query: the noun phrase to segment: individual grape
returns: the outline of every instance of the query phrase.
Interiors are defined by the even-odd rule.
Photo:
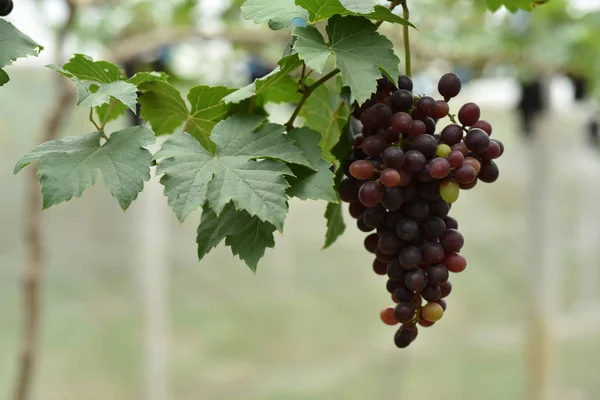
[[[451,167],[449,161],[445,158],[437,157],[430,162],[428,166],[428,171],[431,176],[436,179],[441,179],[445,178],[449,175]]]
[[[449,271],[447,267],[443,264],[436,264],[428,267],[427,274],[428,282],[433,285],[439,286],[443,284],[448,281],[449,275]]]
[[[499,169],[494,161],[487,161],[482,164],[480,172],[478,178],[482,181],[487,183],[491,183],[497,180],[499,176]]]
[[[449,146],[452,146],[458,143],[462,140],[463,136],[463,132],[462,127],[456,124],[450,124],[445,127],[441,132],[441,141]]]
[[[406,214],[413,219],[418,222],[422,222],[426,219],[429,214],[429,204],[425,201],[421,199],[417,198],[417,199],[412,200],[404,206]]]
[[[405,158],[404,169],[410,172],[415,172],[421,170],[425,167],[426,161],[426,157],[419,151],[415,150],[411,150],[405,153]]]
[[[369,207],[363,212],[362,217],[364,223],[369,227],[375,229],[386,226],[386,210],[378,205],[373,207]]]
[[[361,121],[363,126],[373,131],[380,129],[385,129],[390,126],[393,113],[391,109],[386,105],[382,103],[377,103],[363,112],[361,116]]]
[[[380,184],[376,182],[372,181],[367,181],[360,188],[358,193],[358,197],[361,203],[367,207],[372,207],[378,204],[382,200],[384,193],[384,187]]]
[[[435,110],[433,116],[438,119],[443,118],[447,116],[449,112],[449,106],[447,102],[442,100],[437,100],[436,103]]]
[[[406,242],[411,242],[418,238],[420,232],[418,223],[414,220],[409,218],[403,218],[398,221],[396,228],[396,233],[400,239]]]
[[[390,128],[379,130],[378,135],[388,143],[395,143],[399,140],[400,134],[399,136],[399,132],[394,131],[391,126]]]
[[[452,285],[450,281],[447,281],[441,285],[440,286],[441,294],[441,298],[445,298],[451,293],[452,289]]]
[[[472,157],[466,157],[463,162],[464,165],[468,165],[472,166],[475,170],[477,174],[479,174],[481,169],[481,164],[476,158]]]
[[[403,89],[412,92],[413,88],[413,83],[410,77],[409,77],[405,75],[400,75],[398,78],[398,89],[402,90]]]
[[[410,91],[403,89],[398,89],[400,90],[393,92],[389,98],[389,102],[390,106],[394,112],[404,112],[408,111],[412,108],[414,99],[412,94]]]
[[[362,216],[357,219],[357,226],[360,231],[365,232],[370,232],[374,229],[369,227],[364,223]]]
[[[399,348],[405,348],[409,346],[417,337],[418,333],[416,326],[412,325],[407,325],[405,324],[400,327],[394,336],[394,341],[395,345]]]
[[[465,143],[469,149],[476,153],[480,153],[487,149],[490,143],[490,139],[486,132],[480,129],[474,128],[476,129],[470,129],[467,133],[465,139]]]
[[[500,153],[498,157],[502,156],[502,155],[504,152],[504,147],[503,143],[499,140],[495,139],[492,139],[492,141],[498,144],[500,148]]]
[[[487,149],[482,152],[479,153],[479,157],[480,156],[482,160],[487,161],[498,158],[500,156],[501,150],[501,149],[497,142],[493,140],[491,140]]]
[[[427,285],[427,286],[420,294],[423,299],[429,302],[435,302],[441,299],[441,292],[440,287],[432,285]]]
[[[413,138],[415,138],[426,133],[427,128],[424,122],[419,120],[414,120],[409,130],[408,135]]]
[[[387,254],[382,252],[378,247],[375,253],[376,259],[382,262],[387,263],[391,262],[394,258],[394,255]]]
[[[391,168],[400,169],[404,163],[405,159],[405,154],[403,150],[398,147],[393,146],[387,148],[383,153],[382,161],[387,167]]]
[[[346,179],[341,182],[339,187],[338,192],[342,201],[347,202],[355,202],[359,200],[358,194],[359,190],[356,185],[356,181],[352,179]]]
[[[422,244],[420,249],[422,257],[422,261],[427,264],[433,264],[441,262],[444,258],[445,254],[444,253],[444,249],[440,243],[434,242],[429,241]]]
[[[370,157],[366,159],[373,165],[373,166],[376,171],[381,169],[382,165],[382,163],[381,158],[377,157]]]
[[[437,300],[436,303],[440,305],[442,308],[444,312],[445,312],[447,308],[447,304],[445,300],[441,299]]]
[[[458,199],[459,195],[459,188],[458,184],[454,181],[450,179],[446,179],[440,183],[440,194],[442,199],[448,203],[454,203]]]
[[[444,258],[443,263],[447,268],[450,272],[457,273],[463,272],[467,265],[466,259],[461,255],[457,253],[446,253]]]
[[[391,127],[394,132],[399,133],[408,133],[413,123],[412,117],[408,114],[404,112],[399,112],[394,115],[392,121]]]
[[[405,283],[408,289],[416,292],[420,292],[426,287],[427,283],[427,279],[426,272],[420,269],[413,269],[415,270],[408,271],[405,276]]]
[[[418,187],[418,194],[420,198],[424,200],[428,203],[431,203],[440,199],[439,188],[439,182],[433,179],[428,182],[421,183]]]
[[[372,163],[366,160],[358,160],[353,162],[350,166],[350,174],[355,178],[361,180],[366,180],[370,179],[373,175],[374,169]]]
[[[471,128],[476,128],[481,129],[487,133],[489,137],[492,133],[492,125],[487,121],[483,120],[479,120],[479,121],[471,126]]]
[[[459,186],[460,189],[463,190],[469,190],[473,188],[477,185],[477,179],[476,179],[471,182],[472,183],[464,184],[460,183]]]
[[[404,280],[406,271],[405,270],[401,265],[398,259],[399,258],[395,258],[387,264],[387,274],[390,279],[403,281]]]
[[[381,320],[384,324],[392,326],[398,324],[398,323],[394,317],[394,307],[392,306],[388,306],[380,311],[380,318]]]
[[[438,92],[446,99],[454,98],[459,94],[462,86],[460,78],[456,74],[452,73],[445,73],[440,79],[438,83]]]
[[[428,303],[422,308],[421,313],[424,319],[430,322],[435,322],[441,319],[443,315],[444,311],[440,304],[433,302]]]
[[[450,209],[449,204],[444,201],[442,198],[439,199],[429,204],[430,212],[430,216],[436,216],[442,218],[446,217],[447,216]]]
[[[398,223],[401,219],[405,217],[404,213],[399,210],[395,210],[397,211],[392,211],[387,213],[387,216],[386,223],[389,229],[395,230]]]
[[[415,138],[412,144],[413,145],[413,149],[423,154],[427,158],[432,158],[435,154],[438,146],[437,142],[433,136],[429,135],[420,135]]]
[[[398,258],[399,263],[404,269],[409,270],[414,269],[418,267],[421,260],[421,252],[419,248],[412,246],[407,246],[400,251]]]
[[[465,103],[460,109],[458,113],[458,119],[463,125],[467,126],[471,126],[478,122],[480,117],[480,108],[474,103]]]
[[[358,147],[360,147],[363,141],[365,136],[361,134],[358,135],[354,137],[354,142],[353,144],[355,148]]]
[[[364,240],[364,246],[366,250],[374,254],[376,250],[377,250],[379,237],[376,233],[375,233],[368,235]]]
[[[356,219],[360,217],[362,214],[367,208],[358,201],[350,203],[349,208],[349,212],[352,217]]]
[[[384,139],[379,136],[368,136],[363,142],[361,147],[364,153],[368,156],[373,157],[377,157],[381,155],[386,148],[388,144]]]
[[[451,167],[454,168],[461,166],[465,158],[462,152],[458,150],[452,150],[448,156],[448,161]]]
[[[373,263],[373,271],[378,275],[386,275],[387,269],[387,263],[380,261],[376,259]]]
[[[445,231],[440,240],[440,242],[446,252],[459,252],[462,247],[463,247],[464,243],[464,238],[462,234],[458,231],[454,229],[449,229]]]
[[[427,237],[432,238],[438,238],[442,236],[446,230],[446,226],[442,218],[435,216],[430,215],[424,222],[424,230]],[[430,207],[431,209],[431,204]]]
[[[432,136],[435,134],[436,128],[436,123],[434,119],[430,117],[427,117],[423,119],[426,128],[425,133]],[[436,142],[437,144],[437,139]]]
[[[408,322],[414,318],[416,314],[416,310],[413,304],[409,302],[399,302],[395,307],[394,312],[394,316],[395,320],[401,323]]]
[[[434,181],[434,178],[429,174],[428,169],[428,164],[430,163],[426,163],[425,168],[415,173],[418,181],[426,184],[427,183]]]
[[[386,168],[381,172],[380,179],[381,184],[388,188],[392,188],[397,186],[400,184],[401,178],[400,173],[396,169],[390,168]]]
[[[395,211],[399,209],[402,205],[404,200],[402,188],[398,187],[392,188],[386,188],[384,196],[380,204],[385,208],[390,211]]]
[[[447,229],[458,229],[458,222],[453,218],[449,216],[446,216],[444,219],[445,224]]]
[[[422,113],[427,116],[431,116],[435,114],[436,101],[432,98],[428,96],[423,96],[418,100],[416,104],[416,108]]]
[[[446,144],[440,144],[436,147],[436,151],[435,155],[439,157],[447,158],[451,152],[451,147]]]
[[[415,107],[411,113],[411,117],[413,120],[420,120],[424,122],[427,117],[427,115],[419,110],[419,109]]]
[[[407,187],[411,183],[413,178],[412,173],[403,169],[401,169],[400,171],[399,169],[400,177],[401,177],[399,186],[402,187]]]
[[[421,312],[419,315],[418,324],[423,327],[430,327],[434,325],[435,323],[436,322],[431,322],[426,320],[422,317]]]
[[[455,174],[456,181],[460,184],[467,184],[472,182],[477,179],[477,173],[475,169],[470,164],[464,164],[456,169]]]
[[[405,287],[399,287],[394,291],[393,295],[398,301],[399,302],[412,302],[414,297],[414,293],[407,288]]]
[[[389,232],[379,235],[378,247],[381,252],[388,255],[393,255],[398,254],[402,248],[403,244],[399,238],[398,238],[394,232]]]
[[[465,156],[469,153],[469,149],[468,148],[464,142],[460,141],[460,142],[455,144],[451,146],[452,151],[459,151]]]
[[[386,283],[386,290],[391,294],[392,294],[399,288],[404,286],[404,282],[399,280],[388,279]]]

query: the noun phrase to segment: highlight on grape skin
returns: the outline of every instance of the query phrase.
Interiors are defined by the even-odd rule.
[[[355,104],[351,118],[358,119],[362,124],[361,135],[356,137],[353,148],[343,169],[346,177],[337,187],[341,200],[349,203],[350,215],[356,219],[359,230],[369,233],[364,242],[364,248],[375,256],[372,267],[375,274],[388,277],[385,286],[393,303],[380,311],[380,318],[385,325],[401,324],[394,334],[394,344],[400,348],[408,347],[418,336],[418,326],[429,328],[438,323],[448,308],[446,301],[452,291],[451,276],[463,272],[467,266],[467,259],[460,254],[466,240],[458,230],[458,222],[449,215],[451,205],[459,200],[461,190],[472,190],[479,182],[490,183],[499,179],[499,170],[495,161],[504,151],[504,145],[495,137],[491,138],[492,124],[482,118],[482,110],[474,102],[456,106],[453,100],[461,91],[462,84],[457,74],[447,73],[440,78],[438,88],[440,97],[412,93],[413,85],[409,76],[399,76],[397,88],[386,78],[379,79],[377,92],[363,105]]]

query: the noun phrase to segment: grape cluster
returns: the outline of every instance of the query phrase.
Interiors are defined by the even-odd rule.
[[[397,88],[386,77],[379,80],[377,92],[363,105],[356,105],[352,117],[361,120],[363,132],[354,138],[354,147],[344,167],[345,179],[340,183],[338,190],[341,200],[350,203],[348,210],[362,232],[371,232],[364,240],[364,247],[376,256],[373,265],[374,273],[388,276],[386,287],[396,305],[382,309],[380,316],[383,322],[389,325],[402,324],[395,334],[394,341],[397,347],[406,348],[418,335],[418,326],[429,327],[441,318],[446,308],[446,298],[453,289],[448,275],[461,272],[466,268],[467,260],[459,253],[465,242],[456,220],[448,215],[452,205],[458,198],[460,189],[472,189],[479,181],[490,183],[498,179],[499,171],[494,160],[503,154],[504,146],[499,140],[491,139],[492,125],[480,117],[480,108],[474,103],[464,104],[459,110],[457,116],[449,114],[449,101],[458,95],[461,89],[461,82],[457,74],[449,73],[442,76],[438,84],[438,91],[444,99],[438,100],[428,96],[417,96],[412,92],[413,84],[409,77],[400,75]],[[436,133],[438,121],[447,116],[452,122]]]

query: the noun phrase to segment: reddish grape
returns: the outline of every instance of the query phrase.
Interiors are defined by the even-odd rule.
[[[443,263],[448,269],[450,272],[457,273],[463,272],[467,265],[466,259],[461,255],[457,253],[446,253],[444,258]]]
[[[461,141],[460,142],[455,144],[451,146],[452,151],[459,151],[464,155],[466,156],[469,152],[469,150],[465,143]]]
[[[453,218],[449,216],[444,217],[444,219],[447,229],[458,229],[458,222]]]
[[[380,184],[376,182],[372,181],[367,181],[360,188],[358,193],[358,197],[361,203],[367,207],[372,207],[378,204],[382,200],[384,193],[384,187]]]
[[[449,99],[457,96],[460,92],[462,86],[460,78],[454,73],[445,73],[440,79],[438,83],[438,91],[445,99]]]
[[[434,99],[428,96],[423,96],[418,100],[416,104],[416,108],[422,113],[427,116],[431,116],[434,115],[435,111],[436,103]]]
[[[384,139],[379,136],[369,136],[363,141],[361,149],[368,156],[373,157],[377,157],[381,155],[386,148],[388,144]]]
[[[426,162],[426,158],[422,152],[415,150],[411,150],[405,153],[405,162],[403,168],[410,172],[414,172],[422,170],[425,166]]]
[[[450,146],[458,143],[462,140],[463,136],[463,132],[462,127],[456,124],[450,124],[444,128],[441,132],[441,138],[442,142]]]
[[[435,110],[433,116],[438,119],[443,118],[447,116],[449,112],[449,106],[447,102],[442,100],[438,100],[436,101]]]
[[[432,160],[429,164],[427,169],[429,173],[433,178],[438,179],[442,179],[448,176],[451,167],[449,161],[445,158],[438,157]]]
[[[502,156],[502,155],[504,152],[504,146],[502,142],[501,141],[496,139],[492,139],[493,142],[497,143],[500,147],[500,153],[498,157]]]
[[[400,176],[401,178],[399,186],[404,187],[408,186],[412,181],[413,175],[412,177],[412,173],[403,169],[401,169],[400,171],[399,169]],[[409,198],[405,196],[405,201]]]
[[[441,293],[441,298],[445,298],[446,297],[451,293],[452,289],[452,285],[450,281],[448,281],[440,285]]]
[[[441,262],[444,258],[444,249],[441,244],[434,242],[424,242],[421,246],[422,261],[427,264],[433,264]]]
[[[481,164],[476,158],[470,157],[466,157],[463,162],[464,165],[468,165],[472,166],[475,170],[478,175],[481,169]]]
[[[469,149],[476,153],[480,153],[484,151],[489,147],[490,139],[486,132],[480,129],[474,128],[476,129],[470,129],[467,134],[465,138],[465,143]]]
[[[458,119],[461,123],[466,126],[471,126],[478,122],[480,117],[480,110],[478,106],[474,103],[467,103],[461,107],[458,113]]]
[[[435,323],[436,322],[431,322],[424,319],[420,313],[419,317],[418,324],[424,327],[430,327],[434,325]]]
[[[400,184],[401,178],[400,173],[396,169],[390,168],[385,168],[381,173],[380,177],[380,181],[385,187],[390,188],[396,187]]]
[[[420,135],[425,134],[427,128],[424,122],[419,120],[414,120],[408,133],[409,137],[415,138]]]
[[[469,184],[477,179],[477,173],[474,167],[468,164],[464,164],[456,169],[455,174],[456,181],[460,184]]]
[[[447,252],[459,252],[462,247],[463,247],[464,243],[464,238],[462,234],[458,231],[454,229],[449,229],[441,236],[440,242],[443,248]]]
[[[479,121],[471,126],[471,128],[477,128],[481,129],[487,133],[489,137],[492,133],[492,125],[487,121],[483,120],[479,120]]]
[[[380,311],[380,317],[382,321],[384,324],[392,326],[397,324],[398,323],[394,317],[394,306],[390,306],[385,308]]]
[[[366,180],[370,179],[373,175],[374,169],[372,163],[366,160],[357,160],[352,163],[349,170],[351,175],[355,178],[361,180]]]
[[[452,168],[456,168],[462,165],[463,162],[465,157],[463,153],[459,150],[452,150],[448,156],[448,160],[449,164]]]
[[[495,159],[499,157],[501,153],[501,149],[499,144],[496,141],[492,140],[489,144],[488,148],[484,151],[480,153],[479,154],[482,160],[486,161],[489,160]]]
[[[399,112],[394,114],[391,127],[395,132],[400,133],[408,133],[413,123],[412,117],[408,114],[404,112]]]
[[[487,183],[491,183],[497,180],[499,176],[499,169],[494,161],[487,161],[482,164],[480,172],[478,178],[482,181]]]

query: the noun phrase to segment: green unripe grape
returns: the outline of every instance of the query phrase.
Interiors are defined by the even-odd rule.
[[[425,304],[421,311],[421,316],[427,321],[431,322],[435,322],[441,319],[444,313],[443,307],[440,304],[433,302]]]
[[[447,179],[441,182],[439,190],[440,190],[440,195],[445,202],[450,203],[454,203],[458,199],[459,195],[459,187],[458,183],[451,179]]]
[[[436,156],[440,157],[447,158],[447,157],[451,151],[451,147],[445,144],[441,144],[437,146],[436,152]]]

